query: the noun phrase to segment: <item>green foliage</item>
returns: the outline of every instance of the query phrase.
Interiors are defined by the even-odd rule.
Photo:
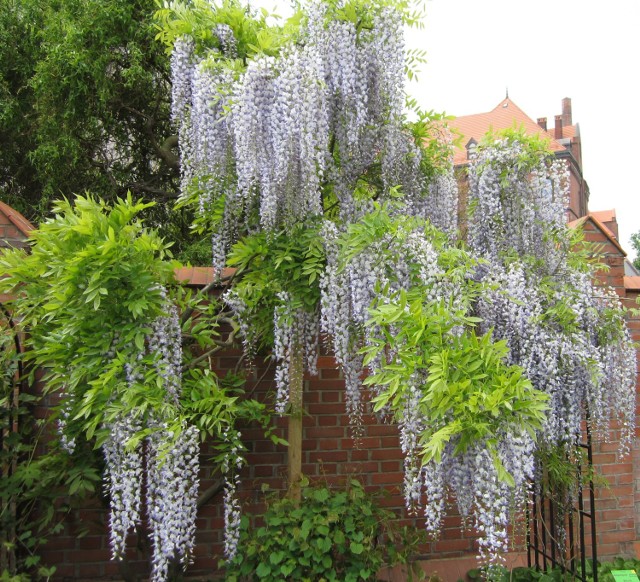
[[[421,174],[427,178],[431,178],[438,173],[448,169],[451,163],[452,147],[459,145],[460,136],[452,136],[447,123],[452,117],[432,110],[428,111],[422,110],[415,99],[407,97],[407,107],[411,113],[406,124],[412,135],[416,146],[421,149],[422,157],[420,163]],[[409,63],[422,62],[417,57],[409,57]],[[413,72],[409,75],[410,79],[415,76]]]
[[[16,309],[30,330],[29,346],[34,363],[47,370],[47,390],[77,395],[72,417],[79,421],[78,429],[90,438],[120,404],[112,397],[120,391],[133,407],[137,401],[154,401],[153,395],[127,390],[119,377],[127,360],[123,352],[112,358],[106,357],[118,336],[139,350],[144,346],[145,328],[163,309],[161,287],[172,281],[174,265],[167,260],[167,245],[155,234],[146,230],[135,218],[147,205],[122,199],[112,209],[88,196],[76,198],[74,207],[67,201],[58,202],[54,208],[55,217],[47,221],[32,235],[33,247],[31,254],[16,252],[4,254],[1,264],[10,277],[2,283],[16,294]]]
[[[111,206],[87,196],[76,198],[73,207],[67,200],[55,204],[56,215],[32,235],[33,248],[30,254],[17,251],[6,253],[0,262],[8,277],[2,280],[2,288],[16,295],[13,307],[29,334],[29,360],[46,370],[46,390],[74,396],[63,403],[68,409],[68,436],[101,443],[109,420],[127,412],[144,419],[151,411],[174,425],[178,433],[182,418],[195,423],[204,435],[218,436],[232,425],[239,409],[236,396],[225,391],[209,368],[206,356],[228,343],[219,334],[220,306],[208,297],[192,293],[175,284],[173,262],[166,243],[154,232],[147,229],[137,217],[148,205],[133,201],[131,196]],[[167,402],[150,354],[142,356],[150,323],[166,309],[163,288],[177,302],[183,314],[184,368],[181,404]],[[125,381],[124,367],[140,357],[147,361],[147,377],[131,385]]]
[[[216,2],[201,0],[182,1],[178,0],[155,0],[158,7],[155,16],[157,32],[156,38],[162,41],[170,51],[177,38],[187,35],[194,39],[201,50],[212,47],[219,48],[219,41],[214,33],[217,24],[227,24],[233,31],[238,43],[238,61],[246,65],[247,60],[261,54],[276,56],[288,44],[295,42],[306,16],[299,3],[294,6],[298,9],[281,24],[271,24],[280,17],[264,8],[258,10],[252,9],[238,0],[223,0]],[[350,0],[346,2],[335,0],[325,0],[326,19],[352,22],[358,31],[369,28],[376,12],[391,6],[402,14],[407,25],[420,27],[423,15],[419,3],[412,0],[378,0],[374,1]],[[415,76],[415,65],[424,62],[424,54],[420,51],[412,51],[406,64],[411,76]]]
[[[636,256],[633,262],[636,269],[640,270],[640,232],[638,232],[631,235],[631,242],[634,249],[636,253]]]
[[[170,124],[170,91],[168,59],[161,44],[155,41],[153,24],[154,0],[6,0],[0,4],[0,139],[11,146],[0,150],[0,197],[36,223],[48,215],[54,199],[90,191],[106,201],[114,201],[130,190],[136,196],[163,202],[146,211],[147,218],[172,238],[180,249],[192,242],[188,232],[192,214],[188,211],[172,212],[167,202],[177,197],[179,178],[177,139]]]
[[[636,558],[632,558],[616,557],[613,561],[609,562],[598,563],[598,580],[601,582],[615,582],[615,579],[612,573],[613,570],[632,570],[640,574],[640,559]],[[587,575],[591,574],[588,567],[587,570]],[[592,566],[589,562],[588,566]]]
[[[550,139],[540,134],[527,134],[523,125],[515,126],[496,132],[490,131],[486,133],[478,147],[490,147],[497,141],[504,141],[509,145],[515,143],[523,147],[515,163],[510,163],[502,166],[501,179],[504,186],[511,181],[516,181],[527,175],[533,170],[537,168],[542,160],[550,163],[555,159],[550,149]]]
[[[259,11],[250,9],[238,0],[224,0],[218,3],[209,2],[204,0],[194,0],[187,2],[157,0],[158,9],[155,14],[157,33],[156,38],[166,45],[169,53],[176,39],[184,35],[189,35],[198,43],[201,50],[206,47],[219,48],[219,41],[214,32],[217,24],[227,24],[233,31],[238,43],[238,60],[246,64],[246,60],[258,54],[276,55],[285,44],[295,38],[301,18],[301,12],[297,12],[282,26],[271,25],[268,21],[271,14],[264,8]]]
[[[425,418],[430,419],[420,441],[423,449],[424,463],[434,459],[439,462],[445,445],[449,441],[456,442],[456,454],[463,453],[470,445],[486,440],[494,455],[499,474],[508,481],[512,481],[499,464],[493,438],[508,424],[515,424],[533,436],[544,420],[546,396],[533,388],[518,366],[508,366],[504,363],[508,350],[504,341],[493,342],[490,334],[477,337],[472,328],[475,319],[459,312],[453,312],[443,303],[425,303],[423,291],[417,289],[399,293],[392,302],[378,305],[372,311],[371,323],[382,327],[390,340],[393,333],[393,345],[399,347],[396,360],[382,366],[381,370],[365,379],[365,383],[384,387],[383,391],[374,399],[376,411],[389,405],[400,414],[400,406],[411,387],[413,373],[419,369],[428,371],[428,380],[420,406]],[[385,350],[387,343],[380,342],[372,348],[363,350],[367,355],[365,363]],[[467,327],[465,332],[456,335],[454,328]]]
[[[320,298],[319,279],[325,264],[324,249],[318,225],[299,225],[290,232],[281,232],[272,234],[258,233],[245,237],[232,247],[227,264],[237,269],[233,290],[243,301],[252,320],[248,341],[257,347],[271,344],[273,331],[273,312],[275,306],[283,301],[280,294],[285,291],[288,296],[287,302],[293,311],[301,307],[310,312],[316,311]]]
[[[346,581],[375,580],[378,571],[385,564],[408,563],[407,549],[415,547],[417,535],[407,536],[407,531],[396,531],[391,528],[393,513],[380,507],[374,498],[367,494],[360,482],[354,479],[349,482],[346,490],[335,490],[324,486],[304,487],[299,505],[289,499],[279,499],[269,505],[262,518],[263,525],[252,529],[248,517],[244,516],[238,556],[227,566],[226,580],[230,582],[259,579],[269,581],[297,580],[304,581]],[[404,540],[408,546],[398,548]]]
[[[490,333],[478,337],[473,327],[480,321],[471,312],[473,302],[483,290],[469,275],[477,264],[464,250],[447,245],[446,237],[428,224],[402,216],[393,218],[386,207],[378,207],[375,211],[350,227],[341,241],[342,255],[345,263],[376,241],[390,239],[401,242],[418,227],[437,249],[441,280],[461,285],[461,294],[457,296],[455,305],[433,298],[432,290],[417,277],[418,265],[412,266],[412,284],[408,291],[391,292],[385,287],[370,309],[371,318],[367,324],[382,329],[382,336],[362,349],[365,366],[382,357],[382,365],[365,379],[365,385],[376,385],[379,394],[373,399],[375,411],[390,407],[398,420],[402,420],[403,407],[415,382],[416,372],[427,373],[427,380],[419,408],[427,426],[420,438],[424,462],[439,461],[445,444],[450,441],[456,443],[456,453],[462,453],[472,444],[485,440],[493,455],[499,475],[508,482],[513,482],[498,460],[495,437],[508,425],[527,432],[533,437],[543,422],[547,396],[533,388],[518,366],[508,366],[505,362],[508,351],[505,341],[493,342]],[[392,249],[379,249],[380,265],[393,265]],[[395,354],[393,360],[386,360],[388,350]],[[389,268],[388,276],[392,279],[396,275]]]

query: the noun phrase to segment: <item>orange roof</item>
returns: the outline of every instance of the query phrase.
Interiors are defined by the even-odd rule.
[[[625,289],[634,290],[640,290],[640,276],[624,276],[624,285]]]
[[[512,101],[508,97],[503,100],[490,112],[457,117],[448,124],[464,136],[454,154],[454,164],[458,165],[468,163],[466,145],[471,138],[479,142],[491,130],[497,131],[522,126],[527,134],[541,134],[550,140],[550,151],[561,151],[566,148],[553,138],[553,133],[544,130]]]
[[[35,227],[20,213],[5,203],[0,200],[0,211],[6,215],[12,223],[25,237],[29,236],[31,231],[35,230]]]
[[[576,136],[577,134],[576,126],[575,125],[572,125],[568,126],[563,126],[562,130],[563,134],[563,138],[572,138]],[[550,128],[552,129],[548,129],[548,133],[552,134],[550,135],[555,135],[555,131],[554,128]]]
[[[601,223],[611,222],[616,220],[616,212],[614,208],[609,210],[595,211],[590,212],[591,215],[598,219]]]
[[[213,267],[182,267],[175,270],[175,275],[178,280],[187,284],[187,285],[200,286],[205,286],[215,282]],[[224,268],[220,276],[221,279],[225,279],[231,276],[235,271],[235,269]],[[223,286],[222,281],[219,286]]]

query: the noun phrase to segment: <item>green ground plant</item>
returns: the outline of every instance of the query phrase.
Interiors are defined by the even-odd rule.
[[[299,505],[288,498],[277,498],[268,504],[266,511],[261,517],[262,525],[252,527],[249,516],[243,517],[238,555],[227,565],[227,582],[238,582],[258,579],[266,581],[335,581],[354,582],[362,580],[376,580],[378,573],[384,565],[404,564],[407,568],[408,580],[419,579],[408,561],[421,537],[415,530],[394,527],[395,514],[379,505],[376,497],[366,493],[362,483],[352,478],[345,488],[332,488],[326,485],[307,486],[302,489],[302,499]]]

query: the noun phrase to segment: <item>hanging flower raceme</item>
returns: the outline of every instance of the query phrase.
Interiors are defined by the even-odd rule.
[[[108,204],[89,195],[56,202],[51,216],[34,233],[30,253],[20,250],[3,253],[3,290],[16,297],[12,309],[25,332],[25,340],[36,363],[46,371],[47,390],[61,396],[59,413],[62,448],[72,456],[100,445],[105,468],[80,464],[79,482],[87,492],[96,469],[103,472],[105,494],[110,499],[109,534],[113,558],[125,559],[127,537],[147,523],[152,543],[153,581],[166,580],[179,562],[187,565],[193,554],[198,488],[200,430],[219,441],[245,409],[224,389],[201,356],[203,348],[216,349],[214,335],[220,319],[214,299],[189,294],[174,286],[175,263],[166,255],[167,242],[140,220],[140,214],[150,205],[127,198]],[[252,402],[250,414],[253,419],[260,406]],[[183,344],[183,331],[189,327],[188,340]],[[60,451],[47,458],[56,458]]]
[[[128,415],[114,420],[106,425],[109,435],[102,447],[106,463],[106,485],[110,500],[110,538],[114,559],[123,559],[128,534],[141,521],[142,487],[146,477],[146,494],[144,501],[148,515],[153,545],[152,580],[159,582],[167,579],[169,564],[175,560],[187,565],[193,550],[199,479],[199,430],[183,421],[175,435],[166,419],[162,421],[158,411],[152,409],[148,414],[141,416]],[[181,330],[176,306],[169,300],[165,289],[160,287],[159,292],[165,306],[165,314],[158,317],[151,323],[151,332],[147,338],[145,350],[136,352],[135,344],[130,342],[117,347],[130,353],[133,358],[123,366],[127,386],[131,389],[152,379],[161,387],[161,401],[170,411],[178,407],[182,388],[182,357]],[[150,436],[143,442],[136,441],[137,435],[144,429],[150,429]]]
[[[542,145],[527,143],[511,136],[496,141],[486,148],[479,148],[471,166],[469,176],[469,199],[471,211],[468,227],[469,245],[473,251],[492,261],[502,261],[506,252],[535,258],[550,266],[562,260],[565,249],[558,244],[566,227],[565,211],[568,198],[568,171],[565,163],[543,154]]]
[[[223,434],[223,441],[229,445],[225,452],[222,464],[222,470],[225,476],[224,489],[224,520],[225,526],[224,555],[227,560],[231,560],[236,556],[240,536],[241,518],[241,508],[237,493],[240,482],[238,474],[244,464],[244,459],[241,454],[243,448],[240,442],[241,434],[227,431]]]
[[[309,313],[303,309],[292,310],[290,298],[286,292],[280,292],[278,296],[279,302],[274,311],[274,345],[273,350],[277,363],[275,377],[277,391],[276,400],[276,412],[284,415],[289,399],[289,385],[291,380],[292,360],[295,356],[294,352],[299,349],[302,353],[303,361],[311,374],[317,375],[316,365],[318,353],[318,319],[316,315]]]
[[[142,487],[144,479],[144,468],[143,453],[140,447],[128,449],[127,444],[136,433],[141,430],[141,423],[131,415],[115,420],[109,427],[109,435],[102,447],[106,462],[105,487],[110,500],[109,533],[113,559],[123,559],[125,551],[127,536],[141,520],[142,493]]]
[[[167,580],[169,564],[175,559],[186,566],[189,562],[194,546],[199,478],[199,432],[197,428],[183,423],[179,435],[174,435],[165,424],[153,431],[148,440],[147,453],[147,505],[153,545],[152,569],[152,580],[159,582]]]
[[[511,136],[480,150],[470,172],[470,199],[475,208],[469,222],[469,244],[488,264],[481,269],[481,276],[494,287],[480,298],[477,310],[485,330],[492,329],[495,337],[508,342],[510,362],[521,366],[535,387],[549,395],[550,412],[539,437],[542,442],[551,446],[572,446],[580,436],[586,410],[593,436],[608,437],[610,419],[617,417],[621,425],[620,453],[627,452],[634,425],[635,375],[634,352],[617,297],[611,289],[595,283],[595,274],[589,266],[571,260],[572,240],[565,225],[565,208],[567,181],[565,164],[531,153],[531,144]]]

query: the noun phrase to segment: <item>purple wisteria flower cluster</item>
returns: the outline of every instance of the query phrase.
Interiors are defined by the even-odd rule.
[[[224,555],[230,561],[236,556],[240,536],[241,518],[241,508],[237,493],[240,482],[239,473],[244,464],[244,459],[241,453],[242,447],[240,443],[241,433],[235,432],[227,430],[222,437],[230,446],[225,454],[222,464],[222,471],[224,475],[224,520],[225,526]]]
[[[164,425],[152,433],[148,440],[147,453],[147,508],[152,535],[153,549],[152,563],[153,567],[151,579],[156,582],[167,580],[169,564],[174,558],[186,565],[189,561],[194,547],[199,479],[199,432],[197,428],[183,423],[179,435],[173,435]]]
[[[543,160],[521,172],[506,169],[517,168],[526,148],[522,142],[506,139],[482,150],[472,166],[470,174],[470,199],[477,207],[469,223],[469,245],[485,261],[484,278],[494,284],[494,290],[483,295],[477,304],[484,330],[492,329],[496,338],[505,340],[510,348],[509,362],[521,366],[535,387],[549,395],[550,412],[539,438],[545,443],[553,445],[572,445],[580,435],[586,411],[594,436],[608,437],[610,419],[617,417],[621,425],[620,454],[627,453],[635,426],[634,402],[636,365],[633,361],[634,351],[617,296],[609,287],[595,283],[595,274],[590,270],[578,269],[569,262],[570,245],[565,223],[568,172],[561,161],[547,162]]]
[[[109,437],[102,447],[105,458],[106,466],[105,486],[110,500],[110,512],[109,519],[112,554],[113,559],[122,559],[125,551],[127,534],[134,529],[141,518],[142,492],[142,486],[144,479],[144,468],[143,453],[141,448],[127,450],[127,443],[142,427],[140,422],[131,415],[125,418],[119,419],[111,423]]]
[[[478,535],[479,562],[492,567],[503,562],[502,554],[507,550],[509,517],[515,509],[523,509],[534,473],[534,456],[535,442],[526,432],[518,433],[506,427],[505,431],[497,435],[499,461],[512,478],[514,483],[508,483],[499,476],[494,458],[489,454],[487,444],[481,441],[461,453],[455,453],[455,441],[448,444],[439,462],[431,461],[422,467],[411,483],[412,509],[417,510],[425,499],[423,508],[426,528],[434,537],[438,537],[447,506],[447,499],[450,495],[455,498],[458,511],[465,521],[470,520]]]
[[[277,295],[280,300],[274,311],[274,340],[273,353],[277,361],[275,376],[277,393],[276,398],[276,412],[280,414],[285,413],[289,399],[289,387],[294,350],[298,349],[302,351],[304,365],[311,374],[317,375],[318,339],[319,322],[317,314],[312,314],[303,309],[291,309],[289,296],[285,291]]]
[[[323,231],[327,264],[320,281],[321,295],[320,329],[328,339],[333,352],[344,374],[346,387],[346,405],[352,427],[360,426],[364,409],[362,391],[363,356],[360,351],[362,347],[384,340],[384,333],[370,319],[370,308],[375,301],[382,302],[389,300],[401,290],[407,290],[415,284],[425,287],[426,300],[441,300],[455,306],[461,295],[455,283],[445,279],[443,270],[438,263],[438,253],[422,230],[409,222],[393,234],[388,234],[370,244],[345,262],[341,259],[340,234],[335,224],[326,221]],[[409,467],[413,465],[414,450],[408,448],[410,442],[414,442],[408,434],[403,434]],[[382,366],[381,356],[368,361],[367,369],[372,373]],[[389,360],[395,356],[391,346],[384,356]],[[377,388],[374,384],[371,389],[376,393]]]
[[[228,64],[235,48],[232,31],[226,24],[215,28],[225,59],[217,49],[202,57],[194,57],[193,41],[185,37],[176,41],[172,58],[173,95],[172,115],[179,127],[183,193],[198,191],[202,212],[221,211],[224,217],[215,224],[214,257],[218,268],[248,213],[257,208],[262,229],[282,229],[322,213],[322,181],[332,181],[344,217],[351,217],[357,205],[353,195],[356,181],[381,155],[385,185],[401,185],[407,193],[421,194],[424,186],[416,169],[420,159],[418,150],[405,135],[402,126],[404,67],[404,48],[401,17],[392,10],[384,10],[375,15],[371,27],[358,31],[352,22],[330,19],[325,4],[312,4],[299,42],[284,49],[279,56],[257,56],[250,60],[242,74]]]
[[[147,415],[136,416],[132,413],[108,422],[109,435],[102,447],[106,463],[106,486],[110,501],[110,540],[114,559],[123,559],[127,536],[142,519],[142,504],[146,506],[153,546],[151,579],[155,582],[167,580],[170,562],[176,560],[186,565],[190,559],[194,544],[199,478],[199,430],[183,421],[175,435],[171,424],[162,417],[162,409],[153,409]],[[144,351],[138,351],[132,342],[117,347],[131,354],[131,361],[124,364],[123,369],[126,384],[131,388],[141,383],[153,382],[153,389],[161,385],[165,410],[174,410],[178,407],[182,386],[182,359],[181,330],[176,306],[167,298],[165,289],[160,289],[166,307],[165,314],[153,320]],[[151,432],[141,443],[135,445],[135,437],[145,429]],[[147,492],[143,497],[144,484]]]
[[[383,332],[370,319],[370,307],[375,301],[378,306],[394,302],[399,292],[420,286],[424,303],[447,306],[451,313],[465,313],[463,281],[447,274],[439,262],[439,251],[417,222],[407,221],[390,230],[394,233],[373,242],[347,261],[341,260],[336,226],[326,224],[327,266],[322,283],[322,329],[332,341],[332,347],[347,379],[347,407],[353,424],[360,421],[362,406],[362,348],[382,343],[387,346],[382,354],[370,359],[366,367],[372,375],[389,363],[403,364],[396,356],[403,348],[403,342],[388,343],[388,334],[394,335],[393,326]],[[527,487],[534,474],[534,441],[526,432],[506,422],[501,433],[493,436],[499,461],[494,460],[487,442],[478,442],[462,453],[454,452],[458,443],[454,439],[448,443],[440,459],[424,463],[421,437],[429,423],[434,432],[454,419],[429,419],[423,400],[429,378],[424,366],[415,370],[402,401],[403,412],[399,420],[400,442],[404,457],[404,495],[408,512],[413,515],[423,511],[427,530],[437,537],[447,506],[447,500],[452,493],[462,516],[470,518],[479,536],[480,560],[487,565],[497,565],[506,547],[508,518],[513,507],[522,507],[526,498]],[[498,476],[497,461],[512,478],[511,484]],[[371,388],[375,396],[386,387],[373,384]],[[455,335],[463,332],[462,326],[455,325],[450,332]]]
[[[60,441],[61,448],[69,454],[73,454],[75,450],[76,446],[75,438],[68,434],[68,426],[74,402],[73,394],[67,393],[68,388],[66,384],[60,392],[60,401],[64,403],[60,411],[56,422],[56,426]]]
[[[588,420],[593,437],[608,440],[611,420],[619,421],[619,454],[628,454],[635,428],[635,353],[618,298],[613,290],[595,282],[595,273],[584,265],[580,269],[570,262],[571,243],[565,225],[566,171],[559,162],[541,163],[523,172],[506,172],[504,168],[517,168],[524,151],[524,144],[505,140],[481,151],[470,171],[470,198],[476,209],[469,222],[469,243],[473,251],[486,262],[478,272],[491,287],[477,301],[476,312],[482,319],[480,330],[493,330],[494,339],[505,340],[509,348],[508,362],[521,366],[535,388],[547,394],[549,408],[544,425],[537,436],[537,447],[563,447],[569,452],[581,436],[583,421]],[[533,459],[534,443],[519,443],[511,439],[502,442],[507,446],[501,456],[514,447],[526,447],[516,456],[515,448],[507,457],[511,459]],[[481,547],[481,555],[493,562],[491,549],[500,550],[492,541],[500,538],[488,537]],[[531,477],[540,470],[529,463],[521,474]],[[499,525],[502,512],[485,505]],[[505,469],[514,475],[511,461],[502,458]],[[500,499],[500,491],[487,492],[490,499]],[[485,516],[482,523],[486,530]]]
[[[563,260],[566,249],[559,248],[552,236],[554,232],[563,232],[566,224],[565,210],[568,202],[568,169],[563,161],[540,159],[533,168],[520,161],[527,156],[527,145],[516,140],[503,139],[488,148],[481,148],[475,156],[469,174],[470,202],[474,207],[468,226],[469,245],[475,253],[494,262],[501,262],[505,253],[533,257],[550,266],[554,265]]]

